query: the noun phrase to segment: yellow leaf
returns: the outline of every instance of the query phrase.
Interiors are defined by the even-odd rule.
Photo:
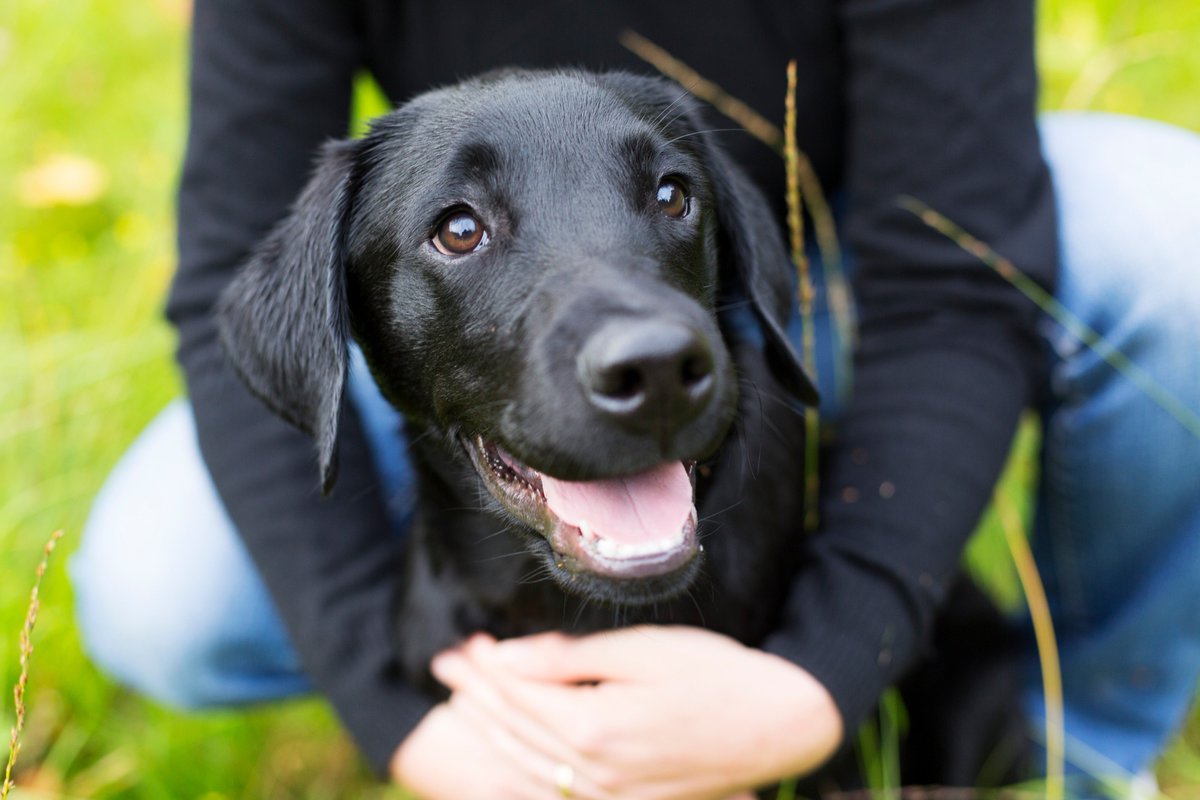
[[[61,153],[50,156],[37,165],[25,171],[18,177],[17,192],[20,202],[27,207],[40,208],[65,205],[70,206],[88,205],[103,195],[108,185],[108,176],[101,166],[89,158],[77,154]]]

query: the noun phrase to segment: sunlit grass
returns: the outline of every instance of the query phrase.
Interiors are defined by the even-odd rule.
[[[186,0],[0,0],[0,375],[0,687],[11,687],[19,676],[19,635],[29,596],[31,571],[51,530],[66,529],[62,550],[45,577],[27,696],[28,714],[14,796],[256,798],[379,797],[324,704],[311,700],[240,712],[184,716],[152,705],[115,689],[82,657],[62,558],[77,545],[90,498],[135,435],[181,387],[171,356],[174,339],[160,314],[173,263],[173,198],[183,134]],[[1081,106],[1143,114],[1200,130],[1200,6],[1190,0],[1058,0],[1043,4],[1040,52],[1045,73],[1045,107]],[[1172,749],[1160,770],[1165,789],[1200,797],[1200,718]],[[983,538],[974,545],[972,562],[1015,604],[1014,582],[995,565],[1007,563],[1002,540]],[[366,84],[358,92],[360,107],[374,113],[385,105]],[[1032,481],[1032,464],[1018,459],[1009,484]],[[9,730],[14,714],[5,688],[0,705],[0,730]]]

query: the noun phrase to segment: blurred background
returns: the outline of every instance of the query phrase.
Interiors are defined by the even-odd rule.
[[[0,384],[0,687],[18,680],[19,635],[42,546],[54,530],[66,532],[44,581],[27,697],[29,713],[17,774],[20,797],[271,798],[385,797],[391,793],[371,783],[323,703],[307,700],[247,711],[184,716],[154,706],[113,687],[84,659],[73,624],[65,558],[77,544],[90,499],[136,433],[181,389],[172,360],[173,335],[162,319],[163,298],[173,267],[173,195],[184,138],[188,0],[0,0]],[[1096,109],[1146,116],[1200,131],[1200,2],[1186,0],[1042,0],[1039,43],[1045,109]],[[1163,792],[1174,798],[1200,798],[1200,714],[1192,721],[1158,766]],[[383,110],[377,94],[364,84],[358,93],[361,116]],[[14,721],[7,687],[0,703],[0,733]]]

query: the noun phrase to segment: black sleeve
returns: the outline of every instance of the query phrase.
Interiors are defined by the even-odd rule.
[[[180,260],[167,311],[179,332],[178,353],[195,413],[201,449],[222,500],[266,582],[309,676],[330,700],[371,764],[383,772],[395,748],[429,708],[429,702],[399,681],[390,645],[389,622],[398,559],[363,433],[352,408],[345,408],[340,443],[340,489],[321,499],[313,441],[275,417],[241,385],[222,355],[213,318],[214,302],[252,246],[285,212],[307,178],[314,151],[323,140],[346,135],[353,74],[362,61],[352,4],[290,0],[200,0],[195,5],[192,50],[190,128],[178,207]]]
[[[847,182],[851,207],[846,231],[856,259],[855,290],[861,313],[860,344],[855,356],[854,389],[822,476],[821,530],[814,536],[788,606],[785,625],[766,646],[805,667],[832,692],[851,733],[886,686],[896,681],[926,645],[937,608],[959,566],[962,547],[983,512],[1006,456],[1020,412],[1029,405],[1041,374],[1036,307],[988,268],[896,205],[899,195],[913,195],[947,215],[1010,259],[1044,287],[1053,288],[1057,264],[1056,216],[1052,189],[1035,125],[1036,84],[1032,3],[985,0],[849,0],[839,5],[846,53],[848,120]]]

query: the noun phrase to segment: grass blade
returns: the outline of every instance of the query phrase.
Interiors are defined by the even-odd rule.
[[[901,206],[915,215],[926,225],[941,233],[996,272],[1034,302],[1038,307],[1135,385],[1193,435],[1200,439],[1200,414],[1189,408],[1153,377],[1004,257],[999,255],[987,244],[972,236],[945,216],[923,202],[910,196],[903,196],[899,202]]]
[[[802,331],[802,360],[806,373],[816,377],[815,338],[812,306],[814,295],[808,260],[805,252],[802,198],[799,174],[799,153],[796,143],[796,124],[797,118],[795,97],[797,80],[796,62],[792,59],[787,66],[787,93],[785,99],[785,135],[784,154],[786,178],[787,224],[790,239],[791,257],[798,274],[797,292]],[[820,433],[819,408],[807,406],[804,410],[805,430],[804,476],[805,506],[804,527],[807,532],[815,531],[818,525],[819,469],[818,461]]]
[[[42,557],[36,569],[35,578],[25,619],[20,635],[20,668],[18,678],[13,690],[14,701],[15,721],[10,733],[10,748],[6,764],[3,781],[0,785],[0,800],[7,800],[13,786],[12,773],[20,748],[26,713],[24,698],[29,672],[29,663],[33,650],[31,637],[40,606],[39,590],[41,582],[47,567],[49,558],[63,533],[60,529],[53,533],[44,547]]]
[[[1025,536],[1021,519],[1014,504],[1006,494],[997,490],[994,494],[994,504],[1031,614],[1042,677],[1045,710],[1045,733],[1046,767],[1045,800],[1062,800],[1064,796],[1064,748],[1065,732],[1061,667],[1053,624],[1045,591],[1031,550]]]

